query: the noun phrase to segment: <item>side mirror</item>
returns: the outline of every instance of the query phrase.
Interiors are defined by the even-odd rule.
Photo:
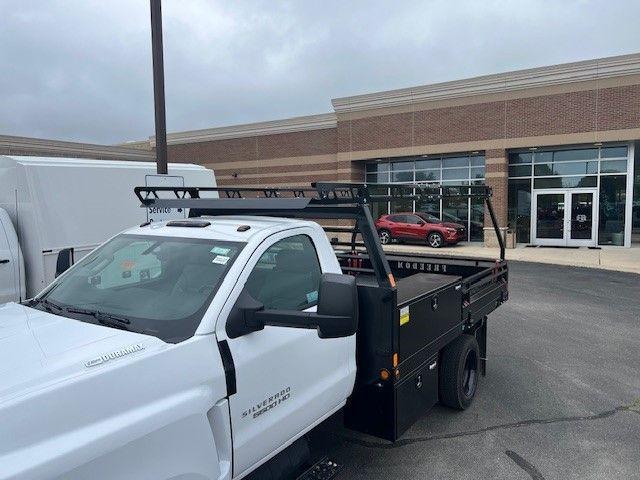
[[[251,297],[246,291],[242,292],[230,314],[226,326],[226,331],[229,338],[236,338],[262,329],[266,326],[274,326],[311,329],[316,329],[320,338],[338,338],[351,336],[356,333],[358,322],[358,307],[357,288],[354,277],[348,275],[327,273],[322,275],[319,288],[317,312],[310,312],[283,310],[266,310],[262,304]]]
[[[421,226],[425,225],[425,221],[421,220],[419,222],[418,220],[418,225]]]
[[[74,261],[74,253],[73,248],[65,248],[60,251],[57,258],[55,276],[56,278],[67,270],[73,265]]]

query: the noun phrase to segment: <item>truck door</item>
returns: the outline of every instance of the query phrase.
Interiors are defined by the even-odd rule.
[[[10,219],[4,210],[0,209],[0,304],[12,301],[17,301],[19,297],[19,284],[17,280],[18,254],[17,245],[12,245],[9,239],[14,237],[15,235],[10,236],[6,229],[11,229],[9,233],[13,233],[13,226],[10,222]]]
[[[232,339],[226,339],[232,360],[236,383],[236,393],[229,396],[233,441],[234,477],[267,457],[283,449],[295,439],[343,406],[355,380],[355,336],[338,339],[320,339],[316,330],[266,326],[263,330]],[[273,235],[258,248],[248,263],[223,310],[221,320],[225,318],[243,289],[265,305],[265,309],[293,310],[315,310],[317,301],[320,276],[324,272],[340,273],[339,265],[325,238],[318,238],[319,233],[310,228],[297,228]],[[219,340],[225,337],[224,321],[219,321],[216,329]],[[316,249],[316,245],[325,245],[324,249]]]

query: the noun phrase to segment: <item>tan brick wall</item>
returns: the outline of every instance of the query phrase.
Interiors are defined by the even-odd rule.
[[[430,109],[414,112],[393,113],[350,120],[344,117],[338,121],[338,152],[351,152],[467,142],[505,139],[505,141],[516,138],[640,128],[640,85],[627,85],[597,90],[589,90],[533,97],[519,98]]]
[[[472,151],[486,151],[486,183],[494,188],[493,204],[501,226],[507,225],[507,169],[506,150],[513,147],[542,146],[640,138],[640,79],[629,81],[597,89],[570,85],[543,94],[537,89],[504,95],[495,94],[485,97],[462,98],[453,104],[444,102],[414,105],[412,111],[389,108],[338,115],[337,127],[306,131],[173,145],[169,146],[169,161],[197,163],[214,169],[220,185],[271,186],[286,186],[303,185],[315,180],[334,181],[364,181],[364,159],[389,156]],[[485,214],[485,224],[490,226],[489,217]]]
[[[322,129],[316,130],[211,141],[169,145],[169,161],[200,164],[214,169],[219,185],[241,185],[250,186],[297,184],[306,184],[313,180],[337,180],[341,167],[336,158],[336,129]]]

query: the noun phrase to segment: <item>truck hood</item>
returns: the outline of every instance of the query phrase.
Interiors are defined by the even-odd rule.
[[[22,396],[73,377],[89,373],[94,369],[110,362],[120,362],[152,350],[162,348],[167,345],[156,337],[95,325],[56,315],[14,303],[0,304],[0,403]]]

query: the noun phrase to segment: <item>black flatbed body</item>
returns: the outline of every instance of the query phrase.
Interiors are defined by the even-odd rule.
[[[504,256],[504,246],[490,200],[492,190],[485,185],[444,187],[419,184],[386,184],[387,195],[374,195],[366,184],[315,183],[308,187],[282,189],[274,188],[258,188],[136,187],[135,192],[143,205],[173,208],[190,208],[189,217],[220,215],[257,215],[320,220],[337,220],[343,225],[323,227],[332,244],[343,273],[355,276],[358,291],[359,323],[356,335],[356,360],[358,367],[354,390],[345,407],[345,422],[348,427],[391,441],[397,440],[415,421],[438,401],[438,380],[440,356],[445,347],[462,335],[474,335],[478,342],[481,374],[486,372],[487,315],[508,299],[508,268]],[[495,260],[385,252],[380,244],[368,204],[398,199],[411,200],[435,199],[445,197],[484,198],[501,248],[500,258]],[[221,198],[200,198],[200,192],[217,192]],[[170,199],[163,199],[161,193],[169,193]],[[334,234],[350,237],[346,241]],[[352,222],[344,227],[344,221]]]
[[[358,370],[355,390],[345,410],[345,421],[348,427],[394,442],[423,414],[438,401],[438,373],[439,355],[443,348],[463,334],[475,335],[481,348],[482,371],[485,372],[487,321],[487,315],[508,298],[508,272],[506,262],[471,258],[459,258],[386,252],[385,257],[396,280],[396,288],[388,291],[378,285],[373,275],[356,275],[360,304],[360,325],[357,338],[357,358]],[[347,273],[353,263],[353,254],[338,250],[337,255]],[[359,269],[365,270],[370,262],[364,257],[357,262]]]

